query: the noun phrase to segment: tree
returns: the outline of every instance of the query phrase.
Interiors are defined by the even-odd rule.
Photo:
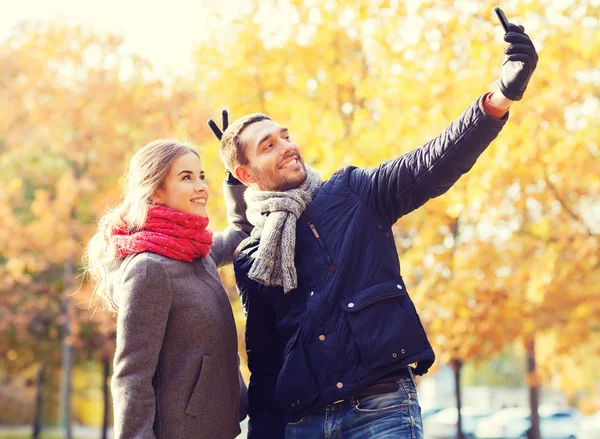
[[[0,183],[4,189],[0,196],[0,290],[3,296],[1,311],[2,351],[15,353],[11,358],[2,357],[3,368],[20,372],[30,365],[46,361],[53,375],[59,369],[61,328],[69,321],[70,336],[64,338],[65,345],[87,350],[86,355],[102,352],[99,358],[110,359],[113,319],[107,314],[71,304],[86,304],[91,290],[74,277],[81,264],[82,250],[96,227],[95,222],[107,206],[118,196],[120,175],[126,161],[136,149],[157,137],[177,135],[190,117],[198,114],[193,92],[177,81],[169,88],[155,76],[147,62],[134,55],[125,53],[120,40],[114,36],[94,34],[83,29],[56,25],[28,24],[17,30],[11,40],[0,45],[0,89],[3,118],[0,123],[2,159],[0,163]],[[57,404],[46,404],[50,410]],[[50,384],[59,380],[49,379]]]
[[[564,2],[559,6],[546,1],[508,6],[505,11],[510,20],[526,25],[540,53],[540,63],[523,101],[515,104],[506,128],[465,178],[446,194],[400,220],[393,228],[407,282],[440,358],[458,364],[487,358],[518,340],[531,348],[535,335],[571,328],[580,341],[598,334],[593,323],[598,280],[598,213],[599,180],[598,131],[585,128],[598,126],[598,71],[593,56],[598,50],[597,5],[593,2]],[[301,1],[279,2],[272,6],[253,1],[231,15],[222,11],[211,36],[197,49],[198,86],[212,107],[228,106],[233,117],[256,111],[266,112],[291,128],[292,136],[303,149],[305,160],[325,175],[344,165],[372,166],[420,145],[440,132],[467,104],[490,87],[499,74],[503,55],[502,29],[491,11],[496,4],[489,1],[448,5],[432,1],[396,3],[342,0],[321,5]],[[541,379],[539,369],[531,370],[528,382],[533,385]]]

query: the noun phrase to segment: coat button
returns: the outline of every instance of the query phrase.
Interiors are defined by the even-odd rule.
[[[386,237],[389,237],[391,235],[388,233],[386,233]]]
[[[378,228],[381,229],[382,227],[381,223],[380,225],[379,223]]]
[[[293,403],[292,402],[291,407],[295,407],[295,404]]]
[[[336,385],[337,388],[339,389],[343,388],[343,384],[342,382],[338,382]]]
[[[352,308],[356,305],[352,302],[350,302],[348,305],[349,308]]]
[[[396,352],[395,354],[394,352],[392,355],[393,358],[396,358],[397,356]]]
[[[405,350],[403,349],[401,349],[401,353],[404,354],[405,352]]]
[[[403,289],[402,285],[398,284],[397,283],[397,288],[401,290]]]
[[[310,294],[310,296],[313,296],[314,295],[314,291],[311,291]]]
[[[298,400],[297,399],[296,404],[300,404],[300,401]]]
[[[325,335],[321,335],[318,337],[320,341],[324,341],[326,339]]]

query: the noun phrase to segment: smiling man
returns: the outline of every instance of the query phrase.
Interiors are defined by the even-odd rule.
[[[513,101],[521,99],[538,60],[532,42],[520,26],[510,25],[504,39],[509,43],[496,92],[482,95],[437,137],[421,147],[372,169],[345,167],[324,183],[317,172],[304,164],[299,148],[287,129],[263,114],[252,114],[235,121],[221,136],[221,155],[226,167],[247,187],[248,219],[255,227],[251,236],[242,245],[234,263],[237,286],[247,313],[246,344],[251,378],[249,388],[249,439],[290,438],[423,438],[422,424],[416,390],[415,375],[427,373],[435,357],[401,275],[398,256],[391,227],[399,219],[450,188],[497,136],[508,119],[507,111]]]

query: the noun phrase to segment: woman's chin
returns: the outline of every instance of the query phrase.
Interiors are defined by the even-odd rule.
[[[208,213],[206,207],[204,206],[192,206],[192,208],[186,213],[188,213],[201,217],[208,217]]]

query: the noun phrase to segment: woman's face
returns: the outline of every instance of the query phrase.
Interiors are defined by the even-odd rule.
[[[157,190],[155,194],[152,198],[154,202],[184,213],[188,213],[203,217],[207,217],[207,203],[210,193],[209,189],[205,182],[205,175],[201,165],[201,161],[198,156],[191,152],[175,159],[161,188]]]

